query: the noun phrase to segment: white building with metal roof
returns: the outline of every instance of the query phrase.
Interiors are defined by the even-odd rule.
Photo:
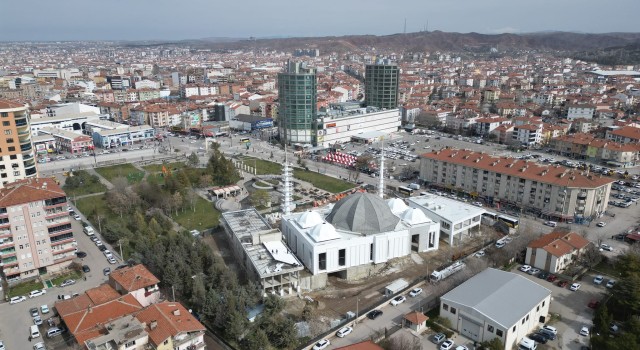
[[[449,245],[453,246],[462,239],[463,235],[467,235],[480,228],[482,214],[487,211],[481,207],[472,205],[456,200],[432,194],[426,194],[421,196],[411,197],[407,199],[409,207],[416,208],[422,210],[429,219],[440,224],[440,236],[448,238]]]
[[[473,277],[440,298],[440,316],[449,320],[454,330],[458,331],[462,335],[476,342],[488,341],[494,338],[500,338],[506,349],[510,349],[528,334],[546,322],[551,298],[551,291],[521,275],[496,269],[489,268]]]

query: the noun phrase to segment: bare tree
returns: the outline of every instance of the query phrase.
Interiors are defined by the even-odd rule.
[[[592,244],[589,244],[582,253],[581,258],[582,263],[591,269],[595,266],[602,261],[602,255],[598,247]]]
[[[113,186],[112,190],[117,192],[120,193],[124,194],[128,187],[129,186],[128,181],[125,177],[119,176],[115,178],[111,181],[111,182]]]
[[[419,339],[411,336],[407,336],[403,334],[400,334],[396,336],[386,340],[382,342],[384,349],[389,350],[421,350],[421,344]]]

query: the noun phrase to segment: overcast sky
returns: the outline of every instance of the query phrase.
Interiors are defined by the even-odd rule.
[[[403,32],[405,17],[407,32],[419,31],[425,28],[450,32],[476,32],[488,34],[509,32],[520,33],[547,31],[569,31],[594,33],[613,32],[640,32],[640,0],[595,1],[591,0],[342,0],[309,1],[301,0],[164,0],[0,0],[0,41],[48,40],[130,40],[153,39],[162,40],[195,39],[207,37],[231,37],[316,36],[364,34],[384,35]]]

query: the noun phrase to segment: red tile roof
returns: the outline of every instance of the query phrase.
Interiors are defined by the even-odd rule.
[[[205,331],[205,327],[179,303],[173,302],[163,302],[158,304],[153,304],[138,313],[136,317],[139,321],[146,323],[146,329],[152,342],[157,346],[161,344],[167,339],[175,336],[181,333]]]
[[[428,317],[422,313],[415,311],[417,312],[412,312],[404,316],[405,319],[413,324],[421,324],[429,319],[429,317]]]
[[[6,207],[50,199],[66,196],[65,192],[60,187],[55,181],[54,178],[37,178],[35,179],[26,179],[17,181],[12,183],[6,184],[4,188],[0,190],[0,207]]]
[[[572,253],[575,250],[579,250],[590,244],[588,240],[574,232],[559,232],[555,231],[540,237],[540,238],[529,243],[528,247],[533,248],[540,249],[540,248],[545,250],[551,254],[557,257]]]
[[[128,267],[113,271],[109,276],[109,279],[114,281],[128,292],[131,292],[143,288],[153,286],[159,283],[159,279],[152,274],[144,265],[140,264],[130,267]]]
[[[572,188],[597,188],[613,182],[612,178],[591,174],[587,175],[581,171],[567,168],[559,165],[541,165],[534,162],[507,157],[496,157],[485,153],[459,149],[450,148],[446,148],[441,150],[428,153],[422,155],[423,158],[432,159],[448,163],[458,164],[473,168],[484,170],[539,182]]]
[[[0,99],[0,109],[12,109],[17,108],[24,107],[24,105],[17,102],[3,99]]]
[[[634,139],[640,139],[640,128],[638,128],[630,126],[626,126],[619,129],[610,132],[610,134],[624,137]]]

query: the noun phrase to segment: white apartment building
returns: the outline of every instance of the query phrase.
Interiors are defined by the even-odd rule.
[[[588,105],[572,105],[568,107],[567,115],[567,119],[571,121],[581,118],[592,120],[595,112],[595,107]]]
[[[539,144],[542,142],[542,138],[543,124],[541,123],[539,124],[530,124],[518,125],[514,126],[512,133],[512,140],[515,142],[527,147],[531,147]]]
[[[7,184],[0,191],[0,267],[9,282],[15,282],[59,270],[69,265],[75,257],[76,248],[67,208],[67,199],[65,194],[52,177],[45,179],[27,179]]]
[[[507,157],[498,157],[479,152],[449,148],[422,154],[420,165],[420,179],[426,183],[448,189],[462,191],[496,206],[514,206],[545,217],[580,221],[587,218],[593,218],[602,213],[607,209],[613,179],[596,174],[583,172],[558,165],[540,165],[533,162]]]

